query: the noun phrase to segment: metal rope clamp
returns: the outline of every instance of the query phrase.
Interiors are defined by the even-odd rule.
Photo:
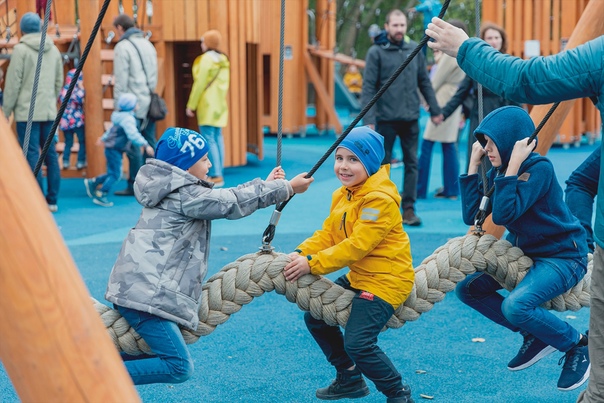
[[[489,201],[489,197],[487,196],[483,196],[479,207],[479,211],[475,219],[474,228],[473,233],[478,236],[482,236],[485,232],[482,228],[482,224],[484,221],[485,216],[486,218],[486,212]],[[477,218],[482,215],[482,219]]]
[[[270,245],[270,241],[268,235],[265,235],[263,238],[261,247],[259,247],[260,251],[260,253],[265,254],[269,254],[273,252],[274,248]],[[269,227],[271,226],[276,227],[281,216],[281,212],[277,210],[274,210],[270,220],[269,223]]]

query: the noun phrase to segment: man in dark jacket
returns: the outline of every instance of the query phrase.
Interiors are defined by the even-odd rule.
[[[436,124],[442,123],[442,116],[427,71],[424,56],[420,51],[401,74],[364,117],[364,122],[384,137],[385,156],[383,164],[390,163],[394,142],[398,135],[403,153],[404,175],[402,198],[403,224],[416,226],[421,224],[421,220],[415,213],[415,205],[418,174],[418,151],[420,98],[417,89],[419,89],[428,104],[432,121]],[[395,71],[407,58],[417,45],[406,36],[407,26],[407,18],[401,10],[393,10],[386,16],[385,32],[377,36],[367,54],[361,102],[366,105]]]

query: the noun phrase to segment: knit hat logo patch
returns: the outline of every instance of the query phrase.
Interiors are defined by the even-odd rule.
[[[158,142],[155,155],[157,159],[165,161],[186,171],[205,155],[209,152],[209,146],[206,140],[197,132],[184,128],[169,128],[164,133]]]

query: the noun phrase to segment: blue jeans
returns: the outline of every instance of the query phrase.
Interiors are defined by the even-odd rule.
[[[85,134],[84,129],[84,125],[76,128],[64,130],[63,132],[65,140],[65,146],[63,156],[63,163],[69,165],[70,159],[71,149],[73,145],[74,139],[74,135],[76,135],[78,139],[79,147],[77,161],[80,163],[85,163],[86,161]]]
[[[53,139],[53,142],[49,149],[44,161],[47,168],[46,174],[47,180],[47,185],[46,200],[48,204],[53,205],[57,204],[61,178],[57,152],[55,147],[56,143]],[[52,127],[53,121],[44,121],[42,122],[32,122],[30,137],[27,153],[27,160],[33,172],[40,156],[40,151],[49,135],[54,137],[54,133],[49,133]],[[23,147],[27,123],[25,122],[17,122],[16,125],[19,143]],[[41,189],[44,191],[42,176],[42,170],[36,178]]]
[[[120,314],[145,341],[156,355],[148,355],[144,354],[133,356],[122,352],[121,356],[134,384],[138,385],[154,383],[181,383],[189,379],[193,372],[193,361],[177,323],[143,312],[120,306],[114,305]]]
[[[589,251],[594,253],[594,240],[592,226],[593,209],[594,199],[597,194],[599,182],[601,153],[601,147],[597,147],[579,167],[573,171],[566,182],[565,197],[565,201],[573,214],[579,221],[586,231]]]
[[[221,129],[220,127],[206,126],[199,126],[200,133],[208,141],[209,149],[208,156],[212,165],[208,173],[209,177],[223,177],[224,159],[224,142]]]
[[[324,321],[313,318],[310,313],[306,312],[304,318],[307,327],[329,362],[340,372],[356,364],[357,368],[369,379],[375,384],[377,389],[385,395],[390,396],[402,388],[402,380],[401,376],[385,353],[377,345],[378,336],[394,311],[394,307],[376,296],[371,300],[360,298],[361,291],[352,289],[348,280],[345,276],[341,276],[335,283],[345,288],[357,292],[352,302],[351,309],[344,336],[338,326],[329,326]]]
[[[107,167],[107,171],[106,173],[95,178],[94,183],[94,187],[102,184],[101,192],[106,193],[110,192],[112,187],[115,182],[119,180],[121,174],[122,162],[122,152],[114,149],[105,149],[105,154]]]
[[[456,293],[460,300],[493,321],[515,332],[526,331],[537,338],[563,352],[568,351],[578,343],[580,338],[580,332],[558,317],[540,306],[544,302],[548,301],[572,288],[584,277],[587,269],[587,259],[535,258],[533,266],[529,269],[523,280],[505,297],[497,292],[503,288],[493,277],[483,272],[472,274],[458,284],[456,288]]]
[[[440,143],[442,147],[443,159],[443,196],[448,197],[459,196],[459,185],[458,181],[459,173],[459,161],[457,147],[457,143]],[[417,198],[422,199],[426,199],[428,191],[431,163],[432,152],[435,142],[423,138],[419,160],[419,169],[417,189]]]
[[[140,147],[131,146],[126,152],[129,164],[129,168],[128,189],[132,190],[137,173],[148,157],[154,157],[145,155],[142,154]],[[156,143],[156,139],[155,135],[156,129],[156,123],[152,121],[148,121],[144,129],[140,129],[144,121],[143,119],[137,119],[137,127],[141,132],[142,136],[146,139],[150,146],[155,149]]]

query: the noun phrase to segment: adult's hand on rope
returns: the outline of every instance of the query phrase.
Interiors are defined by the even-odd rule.
[[[294,252],[289,255],[291,262],[287,264],[283,270],[285,277],[287,281],[294,282],[304,275],[310,273],[310,268],[309,263],[307,257],[300,255]]]
[[[274,168],[273,169],[268,176],[267,175],[266,181],[272,181],[276,179],[285,179],[285,173],[281,166],[278,166]]]
[[[448,23],[437,17],[434,17],[425,31],[426,35],[434,40],[427,43],[430,48],[442,51],[443,52],[452,57],[457,57],[458,50],[465,40],[469,38],[467,34],[463,30]]]
[[[305,172],[296,176],[289,181],[293,189],[295,194],[303,193],[307,190],[310,185],[314,180],[314,177],[306,178],[307,173]]]

